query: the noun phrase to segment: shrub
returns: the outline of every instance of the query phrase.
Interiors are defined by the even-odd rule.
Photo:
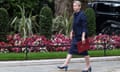
[[[71,30],[72,22],[73,24],[72,20],[73,22],[73,16],[72,16],[68,18],[67,17],[67,13],[65,11],[63,16],[57,16],[53,19],[53,23],[52,30],[54,31],[58,31],[56,32],[64,34],[68,36],[69,36]]]
[[[52,29],[51,31],[52,25],[52,18],[53,18],[52,14],[52,10],[46,5],[41,9],[40,14],[40,23],[39,21],[40,27],[40,34],[43,35],[44,35],[48,38],[50,38],[52,33]]]
[[[25,10],[24,6],[22,7],[18,5],[19,8],[21,12],[21,18],[15,17],[12,22],[11,25],[14,30],[14,32],[17,32],[21,34],[23,38],[24,37],[25,38],[32,35],[33,34],[32,29],[32,24],[31,17],[31,13],[28,18],[27,16],[26,18],[25,14]]]
[[[94,10],[91,8],[87,8],[85,11],[86,17],[87,15],[88,28],[88,35],[91,36],[96,34],[96,19]]]
[[[9,30],[9,23],[8,25],[9,21],[9,18],[7,10],[3,8],[0,8],[0,34],[1,38],[0,36],[0,42],[2,39],[3,41],[5,37],[4,34],[5,36],[7,32],[8,34]]]

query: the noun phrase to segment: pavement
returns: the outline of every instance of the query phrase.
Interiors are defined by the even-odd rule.
[[[64,72],[66,71],[62,70],[57,69],[57,66],[61,65],[61,63],[62,65],[65,59],[50,59],[48,60],[33,60],[17,61],[0,61],[0,72]],[[111,57],[91,57],[91,58],[90,61],[91,59],[92,72],[120,72],[120,56],[111,56],[113,57],[109,56]],[[69,65],[68,71],[66,72],[81,72],[84,67],[85,67],[84,58],[75,58],[71,59],[71,61]]]

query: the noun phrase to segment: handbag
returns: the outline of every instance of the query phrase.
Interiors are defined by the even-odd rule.
[[[82,41],[79,41],[77,44],[78,52],[81,53],[88,50],[89,48],[90,50],[90,43],[88,39],[86,39],[84,44],[83,42],[82,44]]]

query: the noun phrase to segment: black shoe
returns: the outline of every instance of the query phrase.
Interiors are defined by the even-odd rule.
[[[91,72],[92,70],[92,68],[90,66],[88,70],[84,70],[81,72]]]
[[[64,67],[58,66],[57,68],[61,69],[65,69],[66,72],[68,70],[68,66],[62,66]]]

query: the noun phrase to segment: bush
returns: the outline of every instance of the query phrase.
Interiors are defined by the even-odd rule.
[[[73,16],[71,16],[68,18],[67,19],[67,15],[66,11],[65,11],[63,16],[57,16],[53,19],[53,23],[52,30],[54,31],[58,31],[56,32],[64,34],[68,36],[69,36],[72,26],[73,20]]]
[[[65,34],[65,29],[66,31],[65,27],[64,20],[63,16],[56,16],[53,20],[52,32],[53,31],[58,31],[56,32],[61,33]]]
[[[87,8],[85,11],[86,17],[87,15],[88,28],[88,34],[89,36],[96,35],[96,19],[94,10],[91,8]]]
[[[41,9],[40,14],[40,23],[39,21],[40,27],[40,34],[43,35],[44,35],[48,38],[50,38],[52,33],[52,28],[51,30],[52,26],[52,17],[53,19],[52,10],[46,5]]]
[[[15,30],[12,31],[20,33],[23,38],[25,38],[32,35],[33,34],[32,27],[31,15],[30,13],[29,17],[26,17],[25,14],[26,12],[24,6],[22,8],[19,4],[18,7],[20,10],[21,14],[21,18],[20,18],[16,16],[11,23],[11,27]]]
[[[8,25],[9,21],[9,18],[7,10],[3,8],[0,8],[0,41],[3,40],[5,40],[5,36],[3,35],[7,35],[5,34],[9,32],[9,23]]]

